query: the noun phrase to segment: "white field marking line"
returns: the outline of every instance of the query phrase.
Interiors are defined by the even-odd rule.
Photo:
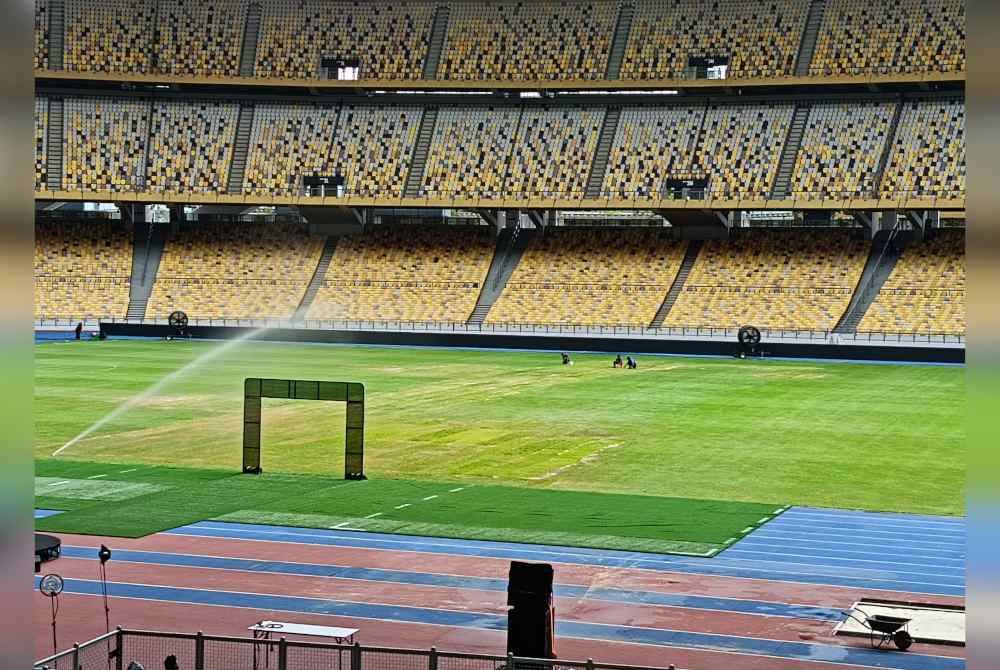
[[[954,546],[964,546],[966,542],[944,542],[929,540],[922,542],[917,542],[913,540],[894,538],[884,538],[865,536],[858,534],[847,534],[845,535],[833,535],[833,537],[850,537],[880,542],[891,542],[903,545],[923,546],[927,545]],[[816,536],[820,538],[827,538],[831,537],[831,533],[811,533],[795,531],[781,531],[780,529],[767,527],[761,529],[762,534],[785,535]],[[834,541],[832,540],[815,540],[818,541]],[[800,539],[810,540],[807,537]],[[929,546],[926,548],[933,548]]]
[[[841,527],[827,526],[820,524],[793,524],[786,521],[777,521],[772,527],[778,530],[789,532],[800,532],[821,531],[825,533],[849,535],[860,534],[875,534],[900,536],[935,537],[943,539],[964,539],[966,535],[966,530],[945,531],[935,530],[900,530],[871,527]]]
[[[935,564],[919,564],[899,562],[891,558],[887,558],[883,560],[840,557],[836,556],[817,557],[804,554],[777,552],[761,552],[739,547],[733,547],[725,553],[727,557],[731,556],[735,552],[742,552],[764,554],[770,556],[779,557],[784,556],[788,557],[809,558],[814,558],[818,560],[833,559],[840,561],[874,563],[884,565],[887,567],[904,566],[917,567],[935,567]],[[743,560],[763,560],[761,559],[740,559]],[[816,565],[828,565],[823,562]],[[936,573],[926,573],[929,574],[938,574]]]
[[[56,483],[51,483],[48,485],[49,487],[58,486],[71,483],[71,480],[62,480],[64,481],[54,482]]]
[[[166,554],[186,558],[206,558],[220,560],[241,560],[255,563],[264,562],[277,563],[285,565],[338,569],[350,569],[359,567],[345,564],[313,563],[281,560],[277,561],[248,557],[238,557],[209,554],[193,554],[163,551],[127,550],[135,554]],[[756,599],[713,595],[702,593],[685,593],[679,595],[738,602],[750,602],[804,608],[835,609],[828,606],[817,604],[789,603]],[[591,590],[595,588],[624,593],[650,593],[658,595],[677,595],[673,592],[623,589],[592,584],[568,583],[556,583],[555,586],[574,587]],[[494,577],[430,571],[402,571],[414,574],[436,576],[461,579],[478,579],[503,582],[503,577]],[[248,570],[240,568],[201,566],[197,569],[214,570],[224,570],[255,573],[288,575],[287,572],[273,573],[266,570]],[[364,578],[336,576],[323,576],[323,578],[341,579],[353,581],[379,581]],[[70,545],[64,545],[67,549],[96,550],[97,547]],[[118,562],[148,565],[149,564],[125,558],[119,558]],[[67,557],[70,560],[95,560],[89,557]],[[371,568],[391,572],[398,570],[388,568]],[[391,580],[383,580],[392,583],[398,583]],[[634,603],[642,606],[646,603]],[[782,616],[769,614],[767,616]]]
[[[438,495],[433,495],[429,496],[422,498],[422,501],[428,501],[434,499],[438,497]]]
[[[394,507],[394,509],[403,509],[408,507],[411,506],[411,503],[406,503]]]
[[[642,557],[627,556],[614,558],[633,561],[633,565],[625,566],[608,566],[595,561],[588,564],[600,567],[633,568],[636,561],[671,567],[697,566],[712,566],[759,573],[781,573],[815,578],[820,577],[845,578],[861,581],[878,581],[905,584],[927,585],[950,588],[955,588],[962,585],[894,579],[890,577],[863,575],[845,575],[834,566],[815,566],[810,564],[790,563],[771,561],[780,565],[801,565],[812,569],[804,571],[777,569],[762,567],[735,565],[729,563],[769,563],[768,561],[722,558],[703,563],[693,562],[699,560],[697,556],[685,556],[677,555],[678,561],[664,561]],[[456,543],[446,544],[430,542],[385,540],[387,539],[361,537],[353,538],[341,538],[305,533],[300,533],[296,537],[313,537],[327,539],[346,539],[364,542],[381,543],[394,543],[408,545],[442,547],[446,548],[465,547],[471,549],[482,549],[482,545],[471,545]],[[538,550],[517,548],[507,550],[519,554],[539,554],[543,556],[597,558],[594,554],[581,554],[567,551]],[[468,556],[468,554],[454,554],[450,552],[430,552],[417,549],[381,548],[375,549],[391,551],[410,551],[423,554],[432,553],[438,554]],[[296,544],[313,544],[308,542],[299,542],[291,540],[272,540],[265,538],[258,541],[282,542]],[[264,535],[281,535],[281,531],[249,531]],[[231,538],[251,540],[258,538],[246,537]],[[755,578],[779,581],[766,576]],[[478,558],[498,558],[495,556],[478,556]],[[735,575],[720,575],[708,573],[716,576],[731,577]],[[185,533],[169,532],[173,535],[185,535]],[[556,558],[551,558],[552,562],[561,562]],[[865,572],[883,572],[875,570],[866,570]],[[498,560],[507,560],[507,556]],[[878,590],[894,590],[880,588]]]
[[[353,531],[358,531],[367,532],[361,528],[356,528],[350,527],[346,524],[352,523],[348,521],[349,522],[343,522],[334,526],[331,526],[330,529],[335,529]]]
[[[919,518],[913,519],[905,519],[897,517],[886,517],[855,515],[831,514],[813,514],[806,512],[800,512],[792,509],[781,515],[785,519],[824,519],[830,521],[839,521],[845,523],[865,523],[892,524],[900,526],[922,527],[941,526],[964,527],[966,523],[964,517],[957,517],[953,520],[949,519],[936,520]]]
[[[777,559],[743,558],[732,556],[730,551],[720,559],[735,562],[744,562],[764,564],[793,565],[797,565],[814,568],[818,570],[837,569],[855,571],[860,573],[875,572],[890,572],[896,575],[914,575],[952,578],[960,576],[954,572],[943,572],[903,570],[894,570],[890,564],[880,568],[851,567],[820,562],[816,563],[801,561],[782,561]],[[854,573],[838,573],[844,576],[851,577]],[[964,571],[958,571],[964,577]],[[739,551],[735,547],[732,551]]]
[[[90,480],[102,478],[108,476],[105,474],[100,474],[96,475],[88,477],[88,479],[92,479]]]
[[[739,546],[733,546],[734,550],[751,552],[777,556],[788,555],[808,557],[865,560],[874,561],[878,559],[894,565],[920,565],[937,566],[943,563],[953,563],[957,567],[964,567],[966,563],[965,559],[957,558],[927,557],[927,563],[906,563],[898,561],[888,553],[860,552],[845,550],[835,550],[843,553],[832,554],[824,553],[820,555],[796,553],[808,548],[780,545],[767,544],[763,545],[753,542],[741,541]]]
[[[768,522],[773,518],[771,517],[763,517],[757,522],[760,526]]]
[[[459,487],[457,488],[456,488],[449,490],[449,493],[455,493],[464,490],[464,487]]]
[[[873,538],[865,538],[865,542],[847,542],[839,540],[792,537],[783,537],[769,534],[772,532],[767,528],[761,528],[759,532],[754,536],[753,540],[771,540],[775,543],[788,544],[788,545],[801,544],[812,546],[831,544],[860,547],[872,547],[883,550],[888,547],[901,548],[909,550],[918,550],[926,552],[942,553],[944,552],[964,554],[964,549],[958,549],[966,545],[959,543],[948,543],[933,547],[922,545],[918,546],[895,543],[889,545],[889,540]]]
[[[777,578],[773,576],[755,577],[685,571],[674,569],[644,567],[635,563],[622,566],[611,566],[595,563],[582,565],[586,567],[610,568],[636,571],[658,575],[671,574],[684,576],[694,574],[701,574],[728,579],[746,579],[794,585],[818,585],[826,588],[849,589],[855,594],[859,588],[869,588],[855,585],[832,584],[825,582],[807,582]],[[905,589],[880,586],[876,590],[883,592],[926,595],[935,595],[945,597],[964,598],[964,587],[962,588],[963,594],[915,592],[911,589]],[[221,539],[237,539],[249,542],[261,542],[287,544],[309,544],[287,540],[276,540],[265,538],[239,537]],[[376,547],[353,547],[367,550],[380,551],[393,551],[399,553],[411,553],[425,555],[429,552],[412,549],[387,549]],[[188,532],[180,532],[175,530],[163,533],[183,537],[214,538],[219,540],[219,536],[207,535]],[[939,584],[907,581],[900,583],[923,586],[933,586],[951,589],[957,588],[952,584]],[[469,554],[457,554],[450,552],[434,552],[435,555],[469,557]],[[380,542],[384,540],[358,536],[354,540],[369,542]],[[802,573],[785,570],[786,574],[816,577],[815,573]],[[563,565],[579,566],[581,563],[569,563],[551,558],[551,562]],[[483,558],[497,560],[509,560],[505,557],[473,556],[477,558]],[[746,572],[765,572],[759,569],[739,568]],[[893,582],[896,580],[882,579],[881,582]],[[321,546],[336,547],[340,545],[316,545]],[[543,553],[526,551],[522,553]],[[710,562],[698,565],[711,565]]]
[[[748,526],[741,531],[740,530],[741,534],[746,534],[752,531],[754,527]]]
[[[138,470],[138,468],[133,468],[131,469],[130,469],[119,471],[120,474],[130,473]]]
[[[368,519],[374,518],[382,515],[384,513],[380,512],[377,512],[366,516],[365,518]]]

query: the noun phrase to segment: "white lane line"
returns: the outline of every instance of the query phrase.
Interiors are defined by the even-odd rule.
[[[777,521],[773,527],[782,531],[795,532],[802,532],[821,531],[825,533],[849,535],[859,534],[871,534],[919,537],[934,537],[947,540],[947,539],[964,540],[967,533],[963,530],[915,530],[911,529],[903,530],[878,526],[862,526],[858,525],[848,526],[840,526],[826,525],[822,523],[812,524],[797,523],[782,519]]]
[[[769,521],[770,519],[770,517],[762,517],[758,522],[758,524],[763,524]]]
[[[735,547],[725,553],[727,557],[735,558],[736,554],[755,554],[759,556],[773,557],[774,560],[783,557],[790,557],[810,559],[814,559],[815,565],[830,566],[837,565],[833,563],[823,562],[829,559],[857,563],[870,563],[879,565],[886,569],[897,571],[900,566],[915,567],[940,568],[944,566],[929,564],[918,564],[899,562],[890,558],[870,558],[866,559],[842,557],[838,556],[818,557],[806,554],[774,552],[761,552],[739,547]],[[950,576],[954,573],[919,572],[919,574],[938,574]],[[772,560],[772,558],[758,558],[740,559],[743,560]],[[955,572],[964,573],[963,569]],[[953,566],[961,569],[964,566]]]
[[[769,526],[761,530],[772,537],[783,536],[789,539],[799,539],[809,541],[814,537],[819,541],[834,541],[827,539],[832,537],[858,539],[902,545],[914,545],[921,546],[928,545],[951,546],[965,546],[965,542],[925,540],[919,541],[901,538],[878,537],[867,535],[862,533],[838,534],[820,532],[816,533],[797,531],[785,531],[776,526]],[[801,536],[796,538],[792,536]]]
[[[138,468],[133,468],[131,469],[123,470],[118,473],[123,474],[134,472],[138,470]]]
[[[100,475],[96,475],[88,477],[88,479],[97,479],[102,478],[108,476],[105,474],[98,474]]]
[[[454,493],[462,491],[466,487],[459,487],[457,488],[456,488],[449,490],[449,493]]]
[[[397,506],[396,505],[394,509],[403,509],[408,507],[412,505],[409,503],[405,503],[407,504],[402,504]]]
[[[365,518],[369,519],[377,517],[382,515],[384,513],[380,512],[377,512],[366,516]]]
[[[50,487],[54,486],[58,486],[71,483],[70,480],[64,480],[62,481],[49,484]]]
[[[741,531],[742,534],[746,534],[752,531],[753,529],[753,527],[748,526]]]
[[[428,501],[434,499],[438,497],[438,495],[433,495],[429,496],[422,498],[423,501]]]

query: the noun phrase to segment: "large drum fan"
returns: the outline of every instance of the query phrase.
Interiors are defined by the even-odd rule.
[[[740,328],[738,332],[738,339],[740,347],[739,357],[744,358],[748,355],[752,355],[756,353],[761,341],[761,333],[756,327],[749,325]]]
[[[188,317],[185,312],[179,310],[175,310],[168,317],[168,325],[175,330],[177,335],[184,335],[188,324]]]

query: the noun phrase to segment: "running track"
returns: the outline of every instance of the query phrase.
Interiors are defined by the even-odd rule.
[[[916,644],[906,653],[868,650],[861,642],[831,636],[840,612],[863,596],[963,605],[965,598],[965,519],[793,508],[711,559],[545,546],[214,522],[201,522],[137,540],[64,535],[63,558],[48,567],[67,578],[60,619],[60,640],[83,640],[104,632],[95,549],[104,541],[114,552],[109,568],[112,621],[127,627],[245,635],[247,625],[264,618],[357,627],[362,644],[504,653],[506,571],[511,559],[545,561],[555,564],[558,652],[563,658],[593,658],[607,662],[733,670],[794,669],[827,670],[860,667],[936,670],[964,669],[964,649]],[[50,652],[48,602],[36,595],[37,655]]]

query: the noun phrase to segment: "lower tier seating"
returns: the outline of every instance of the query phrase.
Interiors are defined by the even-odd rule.
[[[486,322],[563,325],[648,326],[662,303],[679,269],[687,244],[676,241],[666,229],[611,230],[566,228],[548,231],[531,242],[501,295],[489,313]]]
[[[377,226],[361,235],[343,238],[339,242],[326,276],[307,315],[308,319],[400,321],[464,322],[469,318],[475,306],[492,258],[495,238],[491,227],[444,226]]]
[[[867,311],[858,327],[859,332],[942,334],[960,335],[966,332],[965,287],[966,280],[965,261],[965,236],[963,230],[940,230],[931,232],[929,239],[913,243],[905,249],[892,273]]]
[[[183,310],[191,318],[290,318],[301,301],[322,252],[323,238],[310,234],[303,225],[263,223],[259,224],[198,224],[187,227],[167,242],[147,309],[147,317],[164,319],[174,310]]]
[[[752,324],[758,328],[827,331],[835,326],[848,305],[866,262],[868,243],[853,231],[827,230],[778,230],[754,229],[735,233],[732,239],[706,242],[676,302],[667,316],[664,325],[678,327],[734,328]]]
[[[35,319],[94,320],[108,318],[121,318],[125,316],[129,300],[129,282],[132,260],[132,247],[129,233],[118,224],[96,221],[80,222],[39,222],[35,227],[34,284]]]

